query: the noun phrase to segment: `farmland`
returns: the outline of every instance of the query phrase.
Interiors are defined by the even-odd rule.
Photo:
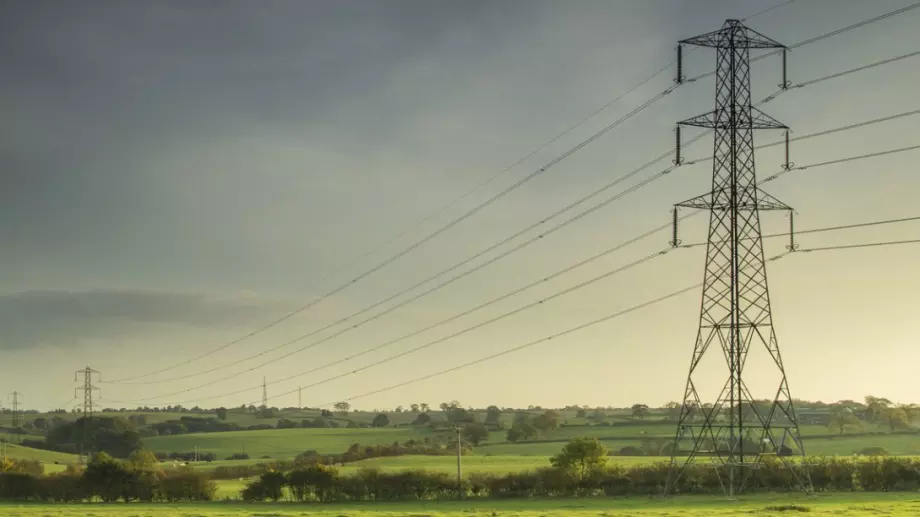
[[[882,515],[893,517],[906,517],[920,514],[920,503],[913,494],[833,494],[819,497],[762,495],[742,497],[736,500],[711,497],[688,497],[666,500],[639,497],[624,499],[603,498],[589,499],[507,500],[488,500],[359,504],[349,503],[313,506],[281,504],[201,503],[149,505],[144,504],[88,505],[0,504],[0,513],[9,517],[38,517],[51,514],[63,517],[81,517],[90,513],[98,517],[148,516],[153,517],[228,517],[261,515],[290,516],[309,514],[324,517],[354,516],[359,517],[394,517],[404,515],[429,515],[433,517],[487,516],[512,515],[517,517],[564,516],[580,517],[680,515],[686,517],[796,514],[800,512],[783,512],[782,509],[805,511],[814,516],[863,517]]]

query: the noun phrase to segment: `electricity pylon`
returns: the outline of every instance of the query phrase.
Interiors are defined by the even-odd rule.
[[[760,222],[760,210],[793,210],[756,186],[753,129],[789,129],[751,105],[750,56],[751,49],[780,49],[783,54],[783,88],[789,87],[785,77],[785,47],[734,20],[727,20],[721,29],[679,43],[717,49],[715,110],[678,123],[678,165],[681,125],[708,128],[714,130],[714,154],[711,192],[675,205],[674,247],[680,245],[676,233],[676,207],[709,210],[710,218],[699,330],[692,356],[676,433],[665,493],[674,493],[687,467],[699,456],[709,456],[729,497],[743,491],[752,473],[768,455],[779,459],[793,470],[796,480],[806,492],[812,487],[807,472],[789,460],[792,455],[805,455],[783,363],[773,327]],[[768,355],[745,375],[746,362],[753,351]],[[721,349],[724,364],[712,353],[706,358],[715,358],[715,364],[702,363],[712,344]],[[755,399],[750,383],[753,373],[754,383],[770,398]],[[682,81],[681,46],[678,46],[678,82]]]
[[[98,380],[100,372],[86,366],[83,370],[76,370],[74,380],[78,381],[81,373],[83,377],[83,387],[75,387],[75,398],[77,392],[83,390],[83,438],[80,445],[80,463],[84,462],[84,454],[89,444],[89,423],[93,414],[93,393],[100,389],[92,384],[92,378],[94,373]]]

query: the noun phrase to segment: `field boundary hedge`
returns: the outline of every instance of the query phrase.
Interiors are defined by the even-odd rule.
[[[355,475],[342,475],[333,467],[317,464],[287,472],[266,472],[256,481],[248,485],[241,494],[242,499],[253,502],[268,500],[314,501],[318,502],[351,501],[433,500],[457,496],[457,479],[447,473],[422,470],[409,470],[390,473],[371,468],[360,469]],[[594,469],[582,475],[561,468],[548,468],[502,475],[474,473],[461,480],[460,492],[466,497],[486,498],[657,495],[662,495],[671,469],[669,463],[661,462],[656,464],[630,467],[610,466]],[[910,458],[873,457],[864,459],[812,458],[806,466],[815,492],[851,491],[886,492],[920,490],[920,460]],[[749,470],[746,490],[750,492],[794,492],[802,490],[795,472],[778,460],[764,460],[760,468]],[[722,484],[719,479],[727,474],[712,465],[689,465],[674,487],[674,494],[722,494]]]

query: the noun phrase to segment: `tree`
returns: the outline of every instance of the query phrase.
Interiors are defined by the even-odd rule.
[[[679,420],[681,409],[681,404],[674,401],[666,403],[665,407],[668,420],[675,421]]]
[[[578,479],[584,479],[593,471],[605,466],[607,458],[607,449],[595,438],[582,437],[573,439],[567,443],[559,454],[551,459],[551,464],[556,468],[564,471],[573,475]]]
[[[377,428],[384,427],[389,425],[389,419],[387,415],[380,413],[375,416],[372,421],[372,426]]]
[[[475,415],[471,412],[461,407],[457,406],[455,407],[451,407],[446,410],[446,418],[449,423],[454,424],[470,423],[475,421]]]
[[[217,417],[221,420],[226,420],[228,415],[228,411],[225,407],[221,407],[216,410]]]
[[[886,408],[882,414],[882,418],[889,427],[891,432],[894,432],[896,429],[909,428],[909,418],[907,412],[904,408],[899,406],[900,407],[894,407]]]
[[[420,411],[420,407],[419,404],[411,404],[410,407],[410,411],[414,413],[418,413]]]
[[[832,411],[831,417],[828,423],[828,427],[836,431],[842,435],[847,427],[861,427],[862,423],[856,415],[852,411],[845,407],[837,406]]]
[[[585,418],[587,414],[586,410],[583,408],[579,408],[576,412],[576,418]]]
[[[865,396],[865,417],[868,422],[877,422],[885,420],[885,414],[888,408],[892,405],[891,401],[885,398],[872,396]]]
[[[642,420],[648,415],[649,409],[647,405],[638,403],[631,407],[633,417],[636,417]]]
[[[483,441],[488,439],[489,433],[484,424],[480,423],[469,423],[462,427],[462,436],[465,441],[475,446],[477,446]]]
[[[66,422],[50,430],[46,439],[49,444],[59,449],[75,449],[79,444],[88,443],[93,450],[106,452],[112,456],[120,458],[127,458],[133,450],[142,448],[140,436],[127,420],[122,417],[109,417],[97,416],[89,419],[79,418],[72,422]]]
[[[40,430],[46,430],[49,428],[48,419],[44,418],[39,417],[41,418],[36,418],[33,423],[35,428],[39,429]]]
[[[502,412],[496,405],[491,405],[486,408],[486,416],[485,423],[489,425],[498,426]]]
[[[425,412],[427,412],[426,413],[430,411],[430,407],[429,404],[425,403],[420,403],[419,406],[420,411]]]
[[[150,451],[142,449],[137,449],[130,454],[127,460],[128,465],[135,470],[140,471],[159,471],[159,466],[158,461],[155,455]]]
[[[548,410],[533,419],[531,425],[536,429],[542,432],[556,429],[559,425],[559,415],[554,411]]]
[[[343,413],[347,414],[349,411],[351,407],[349,403],[347,402],[339,402],[334,404],[334,409],[335,409],[340,412]]]
[[[431,421],[431,417],[426,413],[419,413],[415,419],[412,423],[412,425],[421,426],[427,425]]]

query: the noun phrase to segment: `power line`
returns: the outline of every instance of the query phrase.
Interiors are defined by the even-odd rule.
[[[770,182],[794,170],[802,170],[855,161],[916,150],[920,149],[920,145],[913,145],[884,151],[869,153],[833,160],[802,166],[797,166],[786,169],[764,179],[761,183]]]
[[[555,166],[666,96],[676,89],[678,85],[673,85],[666,89],[584,140],[533,172],[438,229],[360,274],[351,280],[336,287],[297,309],[260,328],[197,357],[148,374],[127,378],[133,380],[148,377],[157,373],[161,373],[201,358],[206,357],[265,331],[290,318],[310,308],[385,267],[460,223]],[[121,379],[110,383],[122,382],[127,379]]]
[[[383,388],[331,402],[324,403],[319,407],[332,405],[336,402],[349,401],[377,394],[459,370],[523,350],[541,343],[547,342],[611,320],[650,306],[657,304],[699,288],[703,284],[696,284],[670,293],[661,297],[639,304],[603,317],[536,340],[456,366],[409,380]]]
[[[450,335],[419,346],[399,354],[382,359],[371,364],[346,373],[331,377],[306,386],[307,389],[335,380],[343,378],[373,367],[378,366],[448,340],[527,309],[560,296],[567,294],[617,273],[622,272],[638,265],[665,254],[665,250],[652,254],[619,268],[533,303],[508,312],[475,326],[467,328]],[[912,217],[818,228],[797,232],[797,234],[810,234],[822,232],[836,231],[920,220],[920,216]],[[380,349],[392,343],[392,342],[367,349],[359,353],[310,370],[281,379],[278,382],[302,376],[327,367],[342,363],[360,356]],[[788,233],[764,235],[765,238],[788,236]],[[639,238],[660,232],[661,228],[648,232]],[[916,241],[899,241],[895,243],[882,243],[885,244],[897,244],[908,243]],[[297,391],[297,389],[277,395],[282,396]],[[486,303],[490,304],[504,298],[504,296]],[[695,247],[701,244],[694,244],[681,247]],[[227,395],[237,394],[243,391],[238,391]],[[814,248],[807,250],[798,250],[803,251],[818,250]],[[525,287],[532,287],[535,283]]]
[[[351,360],[394,344],[508,298],[523,291],[552,279],[669,228],[671,224],[665,224],[651,230],[556,272],[551,275],[504,294],[489,301],[421,329],[332,362],[276,380],[268,384],[276,384],[309,374]],[[427,348],[523,311],[537,305],[629,269],[663,254],[663,252],[656,252],[650,255],[585,282],[518,309],[513,310],[476,325],[409,350],[398,355],[385,358],[370,365],[308,385],[308,389],[315,386],[339,379]],[[843,230],[920,220],[920,216],[873,221],[805,230],[795,233],[806,234]],[[186,401],[176,402],[180,404],[234,395],[257,389],[264,384]],[[274,395],[268,398],[275,398],[302,391],[303,386],[296,389]],[[762,236],[768,238],[788,236],[788,233],[778,233]],[[697,211],[681,216],[681,220],[697,215],[703,211]],[[706,243],[696,243],[679,246],[683,248],[697,247]],[[784,254],[770,258],[771,262],[781,258]],[[140,403],[134,401],[123,403]]]
[[[237,377],[240,373],[252,371],[328,341],[423,297],[481,269],[527,246],[618,199],[672,172],[677,166],[672,166],[631,187],[565,221],[543,233],[532,238],[475,267],[436,285],[429,289],[359,322],[283,355],[236,373],[192,387],[166,394],[150,397],[143,400],[154,400],[178,395],[216,384]],[[650,162],[558,211],[551,216],[495,244],[473,256],[440,273],[345,318],[292,340],[272,348],[233,362],[182,377],[171,379],[178,380],[208,373],[238,364],[281,348],[330,328],[351,318],[386,303],[443,274],[469,262],[504,244],[603,191],[617,184],[670,155],[669,151]],[[840,162],[841,159],[817,164],[800,166],[791,170],[801,170]],[[865,126],[866,122],[844,126],[850,129]],[[703,133],[687,142],[690,144],[707,134]],[[823,134],[839,131],[839,128],[819,132]],[[802,135],[800,139],[808,138],[813,135]]]
[[[620,177],[541,220],[490,246],[476,254],[411,286],[346,317],[314,330],[285,343],[235,361],[181,376],[153,381],[133,382],[122,382],[122,384],[157,384],[187,379],[227,368],[267,354],[322,332],[389,302],[496,249],[597,195],[640,173],[656,163],[670,156],[670,150],[666,152],[640,167]],[[799,136],[793,140],[800,140],[887,121],[918,113],[919,110],[836,128],[809,135]],[[441,288],[492,263],[488,262],[415,297],[407,300],[357,324],[360,326]],[[570,220],[519,246],[494,259],[498,260],[575,221]],[[673,171],[677,167],[669,167],[658,174],[633,187],[632,192]],[[691,145],[706,135],[709,131],[699,134],[681,145],[685,146]],[[356,327],[355,325],[325,338],[319,342],[325,342]],[[684,165],[689,165],[712,159],[708,157],[688,162]],[[766,147],[777,145],[784,142],[779,142],[759,146]],[[762,103],[775,98],[775,94],[766,98]],[[320,343],[312,343],[300,351]],[[621,197],[630,192],[625,192],[617,195]],[[592,211],[598,209],[602,206],[595,206]],[[833,74],[838,77],[845,74]],[[199,388],[193,387],[189,391]]]
[[[852,73],[859,72],[887,64],[893,63],[901,60],[913,57],[920,56],[920,51],[917,51],[883,60],[832,75],[804,82],[791,86],[791,88],[798,88],[806,86]]]
[[[857,223],[810,229],[806,230],[796,230],[794,233],[795,236],[801,235],[845,230],[869,227],[892,224],[896,224],[916,221],[920,221],[920,216],[892,219],[880,220],[861,223]],[[770,238],[787,237],[791,234],[788,232],[763,235],[762,238]],[[707,242],[698,242],[690,244],[682,244],[678,247],[685,248],[691,248],[705,246]],[[799,252],[806,250],[796,250]]]
[[[624,315],[665,301],[701,287],[701,283],[674,291],[663,296],[628,308],[614,313],[539,339],[456,366],[418,377],[379,389],[321,404],[320,407],[329,406],[337,402],[347,402],[385,392],[463,369],[523,350],[548,341],[571,334]],[[784,256],[800,254],[807,251],[823,251],[908,244],[920,244],[920,239],[913,240],[891,241],[883,242],[832,246],[789,252],[773,258],[780,258]]]
[[[603,273],[599,275],[546,297],[526,304],[474,325],[451,334],[428,342],[345,373],[329,377],[305,386],[308,389],[376,367],[442,343],[525,311],[542,305],[547,302],[566,295],[633,268],[651,260],[662,256],[668,253],[670,249],[666,248],[620,267]],[[378,346],[337,362],[339,363],[382,348],[384,346]],[[304,375],[310,372],[302,372],[282,380],[287,380]],[[292,390],[275,396],[282,396],[298,391]]]
[[[838,250],[864,248],[909,244],[915,244],[920,243],[920,239],[891,241],[869,243],[864,243],[844,245],[839,245],[811,248],[798,250],[796,253],[803,253],[823,251]]]
[[[920,6],[920,1],[908,6],[868,19],[831,31],[819,35],[785,47],[789,50],[800,48],[831,37],[895,16],[916,8]],[[754,62],[775,55],[782,53],[783,49],[772,51],[750,58],[750,62]],[[715,70],[687,79],[686,82],[693,82],[716,74]]]
[[[348,286],[377,271],[469,217],[546,170],[633,116],[649,105],[655,102],[679,85],[675,85],[616,121],[547,165],[451,222],[345,284],[313,300],[309,303],[243,336],[193,358],[176,363],[165,368],[132,377],[110,381],[112,383],[145,378],[177,368],[209,356],[261,333],[283,322],[342,290]],[[642,87],[674,65],[673,61],[667,65],[544,143],[517,161],[491,176],[486,180],[434,212],[417,222],[415,226],[421,225],[437,216],[528,159],[596,116],[618,101]],[[326,276],[327,278],[340,271],[345,269],[394,242],[410,231],[404,230],[368,252]],[[750,19],[790,4],[797,0],[786,0],[750,15],[743,19]]]

